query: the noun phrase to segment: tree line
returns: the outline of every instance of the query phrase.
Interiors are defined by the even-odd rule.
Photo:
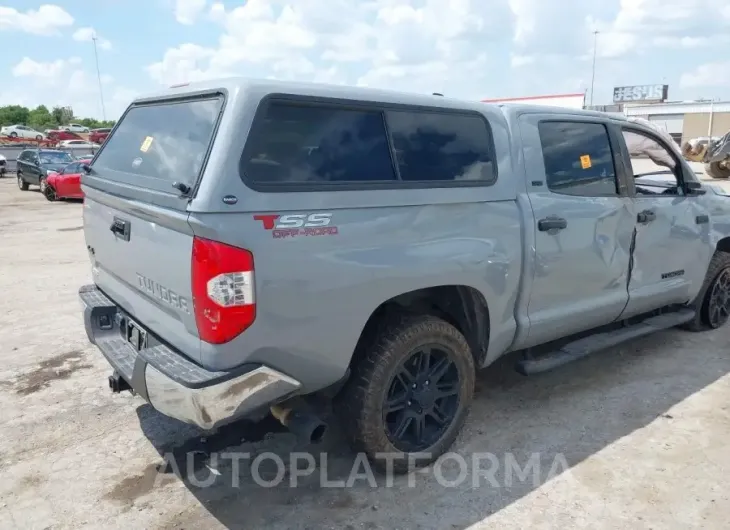
[[[99,120],[92,118],[82,118],[73,116],[73,112],[70,108],[57,106],[50,110],[45,105],[41,105],[33,109],[18,105],[8,105],[4,106],[0,106],[0,126],[19,125],[25,125],[39,131],[47,129],[56,129],[74,123],[80,124],[90,129],[99,128],[107,128],[111,127],[115,124],[115,120]]]

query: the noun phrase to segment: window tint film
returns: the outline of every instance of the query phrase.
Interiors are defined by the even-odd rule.
[[[222,97],[171,103],[149,104],[133,107],[126,114],[113,134],[108,138],[93,164],[94,171],[114,170],[116,177],[105,173],[104,178],[123,179],[122,174],[131,174],[169,182],[182,182],[192,187],[196,183],[210,145],[223,101]]]
[[[604,125],[593,123],[567,122],[543,122],[538,125],[548,186],[551,191],[563,194],[585,196],[614,196],[618,195],[616,177],[608,133]]]
[[[492,139],[486,120],[476,116],[406,111],[386,111],[388,129],[391,134],[401,179],[405,181],[493,181],[496,177],[495,166],[491,152]]]
[[[395,180],[389,145],[386,136],[382,112],[312,105],[300,105],[272,100],[254,127],[242,161],[242,172],[255,183],[264,184],[319,183],[342,183],[388,181]]]

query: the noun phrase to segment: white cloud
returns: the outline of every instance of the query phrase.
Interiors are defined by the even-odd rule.
[[[679,48],[691,48],[711,45],[722,40],[729,31],[726,0],[620,0],[620,9],[614,20],[607,22],[588,16],[585,24],[600,31],[598,51],[600,57],[615,58],[639,53],[652,46]]]
[[[112,46],[111,42],[99,36],[95,29],[91,27],[82,27],[75,31],[72,37],[75,40],[81,42],[91,42],[96,35],[97,43],[99,47],[105,50],[110,50]]]
[[[194,24],[199,16],[202,14],[206,7],[207,0],[175,0],[175,4],[174,11],[176,20],[181,24],[190,25]]]
[[[529,65],[535,62],[535,56],[526,55],[512,54],[511,59],[511,67],[516,68]]]
[[[153,80],[165,85],[234,75],[257,77],[343,83],[428,93],[436,91],[459,97],[481,98],[563,91],[576,92],[586,89],[590,79],[595,28],[599,30],[597,92],[605,91],[607,98],[611,86],[671,77],[671,85],[678,88],[681,66],[648,72],[646,65],[662,64],[651,56],[660,54],[668,65],[676,54],[698,50],[709,53],[730,41],[730,11],[725,0],[562,0],[558,3],[541,0],[412,0],[251,0],[230,8],[222,0],[196,3],[194,18],[198,20],[205,8],[205,23],[219,26],[220,34],[216,43],[198,41],[194,38],[167,49],[147,70]]]
[[[248,0],[245,5],[228,10],[219,2],[212,4],[207,18],[221,26],[222,32],[216,47],[205,47],[189,42],[167,50],[160,61],[148,66],[148,72],[156,81],[166,84],[237,74],[258,77],[356,83],[372,86],[386,86],[431,92],[448,84],[469,81],[473,84],[487,73],[470,71],[476,59],[483,65],[487,55],[484,50],[472,46],[471,39],[479,39],[486,48],[496,34],[509,32],[509,11],[505,0],[454,0],[448,4],[435,0],[402,1],[394,0],[371,0],[359,3],[348,0],[301,0],[290,3],[286,0]]]
[[[34,61],[28,57],[24,57],[20,62],[13,67],[12,72],[13,76],[18,77],[37,77],[49,79],[54,79],[70,67],[81,63],[81,59],[77,57],[73,57],[69,59],[65,60],[60,59],[52,62],[43,63]]]
[[[69,13],[59,6],[51,4],[43,4],[37,9],[31,9],[24,12],[19,11],[15,8],[0,6],[0,30],[15,30],[29,33],[37,35],[55,35],[59,34],[59,29],[68,27],[73,25],[74,19]]]
[[[17,84],[7,87],[1,95],[3,101],[32,107],[42,104],[50,107],[71,105],[77,116],[102,118],[102,112],[97,75],[85,69],[80,58],[74,57],[47,62],[36,61],[28,57],[25,57],[11,69],[13,76],[24,80],[22,87]],[[108,118],[117,118],[135,96],[136,91],[116,83],[112,76],[106,74],[101,76],[104,94],[105,111]]]
[[[730,61],[717,62],[702,64],[692,71],[683,74],[680,79],[680,86],[683,88],[698,88],[717,87],[730,88]]]

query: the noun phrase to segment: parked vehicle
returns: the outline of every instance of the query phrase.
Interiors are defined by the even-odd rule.
[[[99,129],[94,129],[90,131],[89,137],[89,141],[99,144],[103,143],[106,139],[112,128],[101,128]]]
[[[67,125],[61,129],[71,132],[78,133],[89,133],[89,128],[79,124],[71,124]]]
[[[48,134],[48,138],[55,142],[59,142],[69,140],[84,140],[77,134],[69,131],[61,130],[52,131]]]
[[[93,148],[95,149],[100,147],[100,145],[95,143],[79,139],[77,140],[64,140],[59,142],[59,148],[67,148],[71,147],[84,148]]]
[[[52,202],[59,199],[83,199],[83,194],[80,183],[81,174],[83,170],[82,166],[89,163],[90,159],[88,158],[76,161],[69,164],[57,172],[50,173],[45,180],[41,180],[41,191],[48,201]]]
[[[45,139],[45,135],[42,133],[24,125],[12,125],[0,128],[0,136],[7,136],[13,138],[19,138],[34,139],[40,141]]]
[[[7,171],[7,160],[5,156],[1,154],[0,155],[0,178],[4,177]]]
[[[631,338],[680,325],[694,331],[724,326],[730,313],[730,202],[705,191],[676,146],[650,127],[604,113],[527,105],[496,105],[357,88],[231,79],[172,88],[132,103],[82,178],[84,228],[94,284],[80,288],[86,333],[114,369],[108,384],[115,391],[132,389],[162,413],[208,430],[243,417],[258,419],[270,412],[297,435],[316,442],[327,426],[312,407],[312,396],[333,398],[335,413],[352,443],[380,466],[404,472],[415,453],[417,466],[431,462],[450,447],[465,420],[473,396],[476,371],[512,351],[524,352],[517,368],[523,374],[538,373]],[[671,185],[652,185],[650,174],[669,170]],[[376,455],[388,454],[392,467]]]
[[[62,169],[74,160],[68,153],[62,151],[51,149],[26,149],[19,154],[17,160],[17,177],[18,187],[23,191],[29,190],[29,185],[38,185],[43,192],[45,188],[47,176]]]

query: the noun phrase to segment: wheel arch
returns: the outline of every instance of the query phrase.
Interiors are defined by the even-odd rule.
[[[490,315],[487,301],[483,294],[474,287],[463,285],[444,285],[418,289],[397,295],[381,303],[370,315],[361,332],[350,362],[350,367],[357,363],[372,346],[380,333],[396,313],[406,313],[430,315],[439,317],[450,323],[464,335],[470,347],[477,368],[484,365],[488,350],[490,326]]]
[[[728,253],[730,253],[730,236],[726,236],[718,240],[716,244],[716,251],[720,251]]]

